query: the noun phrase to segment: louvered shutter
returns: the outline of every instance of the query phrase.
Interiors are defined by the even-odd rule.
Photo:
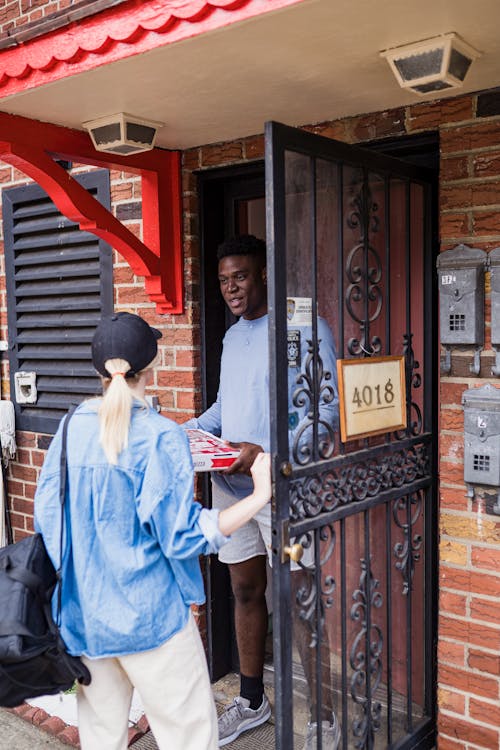
[[[15,404],[17,429],[54,433],[62,416],[72,404],[100,392],[100,381],[91,363],[90,344],[96,324],[101,315],[113,311],[112,253],[110,246],[92,234],[80,230],[78,225],[64,217],[47,195],[37,184],[3,191],[3,208],[11,386],[11,397]],[[77,177],[78,181],[108,209],[110,205],[109,171],[97,170]],[[14,377],[16,371],[35,371],[38,397],[36,404],[16,404]]]

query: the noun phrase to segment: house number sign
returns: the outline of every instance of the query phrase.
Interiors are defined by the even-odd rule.
[[[357,359],[339,359],[337,363],[339,396],[340,427],[342,441],[347,441],[406,428],[405,368],[403,355]]]

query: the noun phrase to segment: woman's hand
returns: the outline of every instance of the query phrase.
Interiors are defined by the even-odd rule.
[[[250,470],[254,485],[253,491],[250,495],[220,511],[218,519],[219,527],[221,533],[228,536],[250,520],[255,514],[265,506],[270,499],[272,494],[271,471],[271,465],[270,454],[260,451],[256,456],[251,466]]]
[[[272,495],[271,470],[271,459],[269,453],[260,452],[256,456],[250,470],[254,485],[254,494],[264,500],[269,501]]]

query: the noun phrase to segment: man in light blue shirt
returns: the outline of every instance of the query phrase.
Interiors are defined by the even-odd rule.
[[[266,244],[252,235],[244,235],[225,242],[218,249],[218,270],[221,293],[229,309],[239,319],[226,333],[223,343],[219,389],[216,401],[202,415],[185,423],[184,427],[197,427],[217,435],[234,444],[240,449],[240,456],[228,470],[212,474],[213,507],[223,509],[248,494],[251,483],[249,469],[257,453],[270,448],[269,376],[269,347],[267,301]],[[219,747],[228,744],[243,732],[264,722],[269,718],[271,711],[263,686],[263,668],[267,628],[266,581],[266,554],[271,561],[271,512],[269,506],[257,514],[252,521],[237,531],[219,553],[219,559],[228,564],[235,601],[235,627],[240,666],[240,694],[219,719]],[[311,328],[306,326],[295,339],[294,358],[289,355],[288,369],[289,393],[289,445],[306,443],[311,431],[303,429],[309,409],[307,398],[301,405],[294,405],[293,393],[297,388],[297,380],[307,356],[307,339],[311,337]],[[336,355],[332,335],[325,320],[318,318],[318,336],[324,371],[330,373],[331,395],[321,406],[321,421],[332,429],[337,420]]]

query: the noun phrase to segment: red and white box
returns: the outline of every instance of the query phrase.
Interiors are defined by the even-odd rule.
[[[188,438],[195,472],[214,471],[222,470],[231,466],[239,455],[240,451],[227,445],[223,440],[207,432],[200,429],[188,428],[186,431]]]

